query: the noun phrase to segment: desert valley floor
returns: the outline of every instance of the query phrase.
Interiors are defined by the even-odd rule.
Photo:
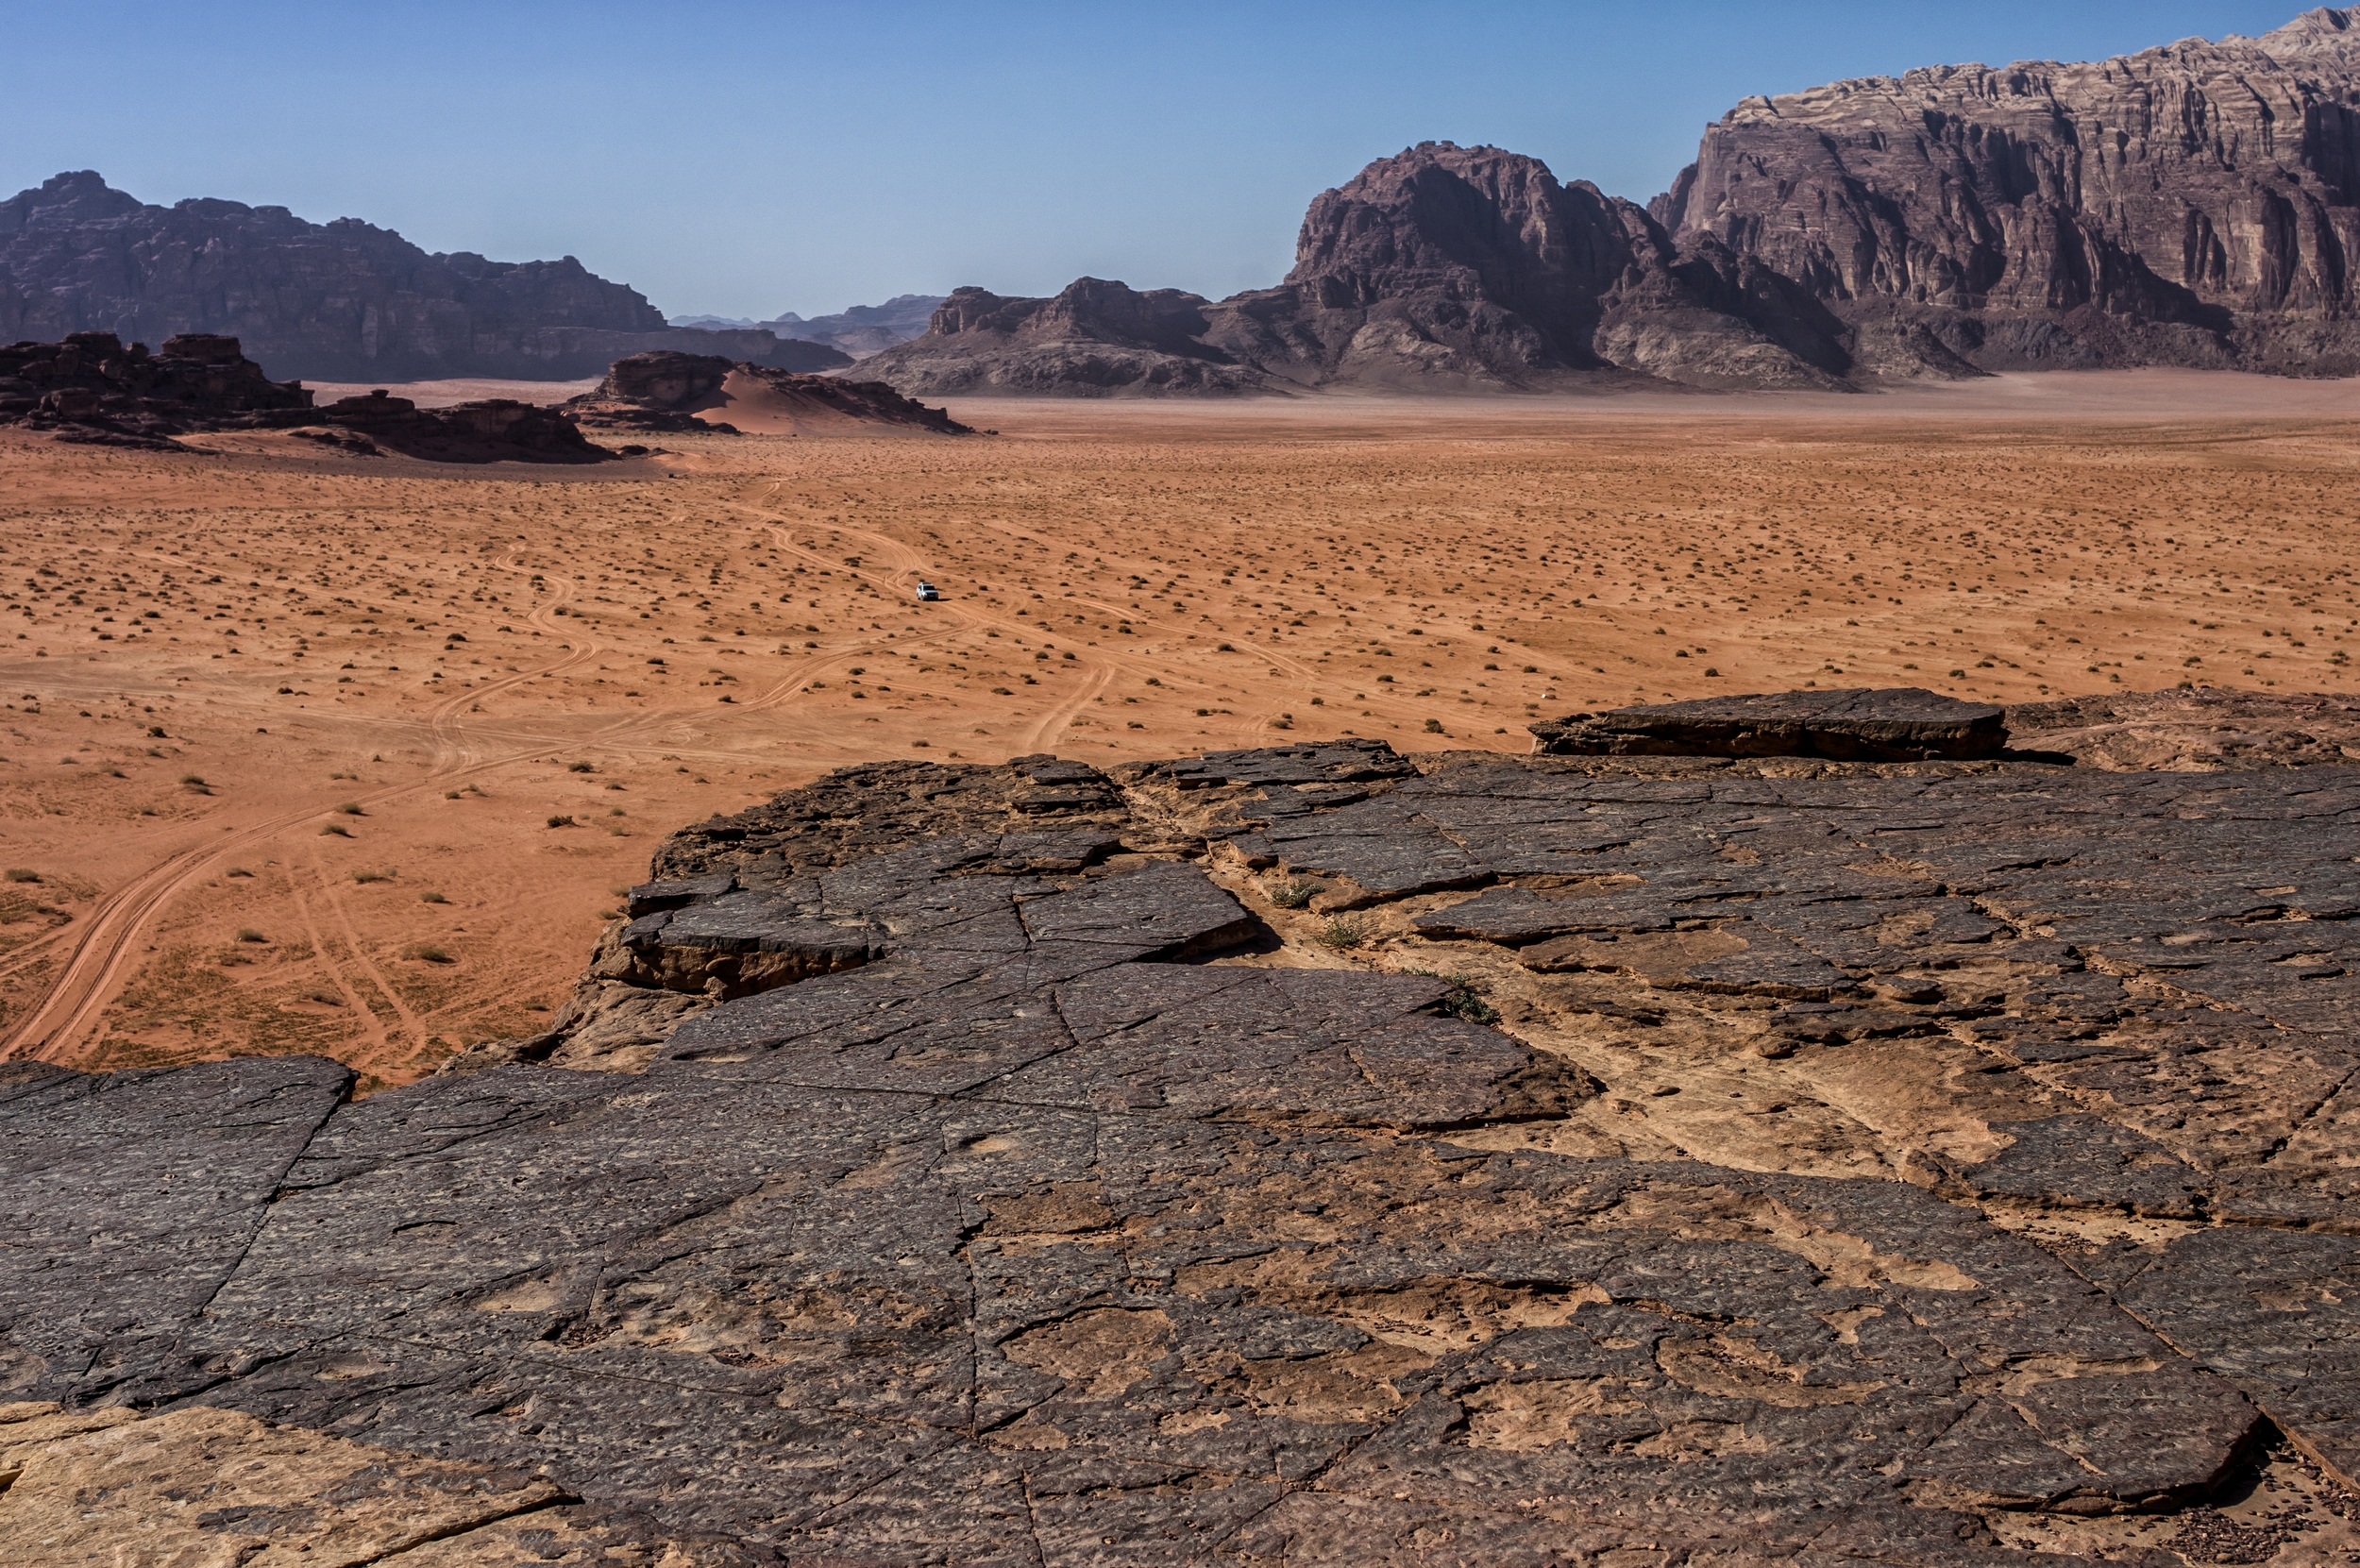
[[[2352,384],[2166,372],[2019,377],[1881,396],[1155,403],[953,402],[975,437],[663,436],[657,455],[585,469],[342,457],[275,433],[197,436],[197,455],[122,451],[0,434],[6,728],[0,752],[0,1022],[9,1054],[91,1069],[314,1051],[354,1066],[367,1089],[414,1080],[467,1043],[542,1028],[625,888],[671,829],[869,758],[988,761],[1049,750],[1098,764],[1352,733],[1414,750],[1530,749],[1526,720],[1639,701],[1809,685],[1915,685],[1998,701],[2197,683],[2347,694],[2360,630],[2349,540],[2360,504],[2360,393]]]

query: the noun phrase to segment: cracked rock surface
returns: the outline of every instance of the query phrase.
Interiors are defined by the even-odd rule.
[[[333,1063],[265,1058],[108,1078],[18,1067],[0,1082],[11,1239],[0,1256],[0,1541],[42,1530],[47,1562],[94,1562],[103,1525],[240,1562],[1815,1564],[2342,1560],[2360,1461],[2360,768],[2122,772],[2027,763],[1398,755],[1348,740],[1098,771],[1043,756],[995,767],[872,764],[673,835],[548,1035],[478,1047],[438,1077],[355,1103]],[[390,1545],[407,1515],[450,1522],[445,1537]]]

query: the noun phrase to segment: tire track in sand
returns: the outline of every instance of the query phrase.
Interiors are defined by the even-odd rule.
[[[93,1027],[142,959],[144,934],[177,897],[206,878],[216,865],[320,814],[321,807],[309,806],[227,824],[215,841],[177,850],[103,898],[89,917],[13,953],[2,974],[25,968],[72,936],[71,948],[48,987],[0,1043],[0,1060],[56,1060]],[[458,720],[466,705],[543,676],[562,673],[597,656],[594,644],[549,664],[447,698],[421,718],[392,727],[426,734],[435,747],[426,778],[359,794],[355,803],[378,804],[529,758],[548,749],[546,743],[476,757]],[[574,590],[561,580],[551,599],[526,618],[558,632],[553,612]],[[414,1026],[415,1020],[379,976],[398,1015]]]

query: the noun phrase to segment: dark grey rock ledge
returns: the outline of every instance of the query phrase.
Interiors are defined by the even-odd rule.
[[[522,1471],[754,1561],[1114,1563],[1746,1561],[2027,1564],[1989,1522],[2180,1509],[2208,1498],[2274,1425],[2346,1479],[2360,1466],[2360,1208],[2352,1189],[2360,772],[2108,774],[2015,767],[1801,778],[1470,756],[1412,767],[1363,746],[1234,754],[1104,774],[1042,758],[993,769],[880,764],[674,836],[599,962],[649,964],[584,992],[649,1000],[641,1071],[569,1070],[566,1038],[349,1104],[344,1070],[313,1059],[251,1060],[111,1078],[24,1065],[1,1072],[0,1374],[17,1399],[225,1408],[405,1451]],[[1836,1135],[1817,1106],[1767,1104],[1744,1164],[1549,1152],[1633,1121],[1644,1093],[1693,1096],[1731,1064],[1877,1087],[1865,1175],[1825,1176]],[[1322,950],[1266,891],[1300,878],[1340,888],[1390,945],[1376,964]],[[741,960],[710,992],[669,989],[665,952]],[[1604,1032],[1595,1069],[1530,1042],[1584,1018]],[[1460,969],[1539,1009],[1478,1022]],[[1686,1063],[1643,1091],[1628,1062]]]
[[[1877,762],[1985,759],[1999,755],[2009,743],[2002,707],[1965,702],[1921,688],[1853,688],[1733,696],[1625,708],[1530,725],[1542,753],[1565,755],[1795,756]]]

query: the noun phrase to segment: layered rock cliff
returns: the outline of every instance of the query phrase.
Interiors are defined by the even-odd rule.
[[[1584,182],[1561,185],[1541,160],[1494,148],[1429,142],[1375,163],[1312,203],[1298,238],[1296,265],[1279,286],[1214,302],[1177,290],[1137,292],[1121,283],[1084,278],[1054,298],[1007,299],[972,287],[956,291],[935,314],[927,335],[865,360],[863,372],[908,391],[936,393],[1227,394],[1341,386],[1501,391],[1660,377],[1705,386],[1835,387],[1850,366],[1840,323],[1794,284],[1708,238],[1681,247],[1644,210]]]
[[[2360,9],[2321,8],[2260,39],[2190,40],[2097,63],[1939,67],[1745,101],[1706,132],[1699,158],[1652,211],[1684,244],[1711,237],[1796,280],[1871,337],[1927,328],[1964,358],[1994,369],[2167,362],[2332,376],[2360,371],[2359,291],[2352,270],[2360,213]]]
[[[768,331],[701,332],[673,329],[637,291],[593,275],[577,261],[497,262],[471,253],[430,254],[395,232],[348,218],[314,225],[279,207],[191,198],[169,208],[147,205],[88,171],[61,174],[0,204],[0,342],[105,330],[131,342],[195,331],[234,336],[275,375],[335,380],[390,380],[472,376],[565,379],[600,373],[615,358],[650,347],[716,352],[789,370],[817,371],[851,363],[850,356],[820,345],[784,342]]]
[[[1054,300],[1005,300],[970,289],[952,296],[924,337],[869,359],[864,371],[913,392],[1220,393],[1345,386],[1445,391],[1632,384],[1635,376],[1703,387],[1834,388],[2005,370],[2165,364],[2333,376],[2360,372],[2360,9],[2320,8],[2261,39],[2193,40],[2099,63],[1941,67],[1744,102],[1706,133],[1698,161],[1645,211],[1512,152],[1424,143],[1313,200],[1282,285],[1219,301],[1084,279]]]

